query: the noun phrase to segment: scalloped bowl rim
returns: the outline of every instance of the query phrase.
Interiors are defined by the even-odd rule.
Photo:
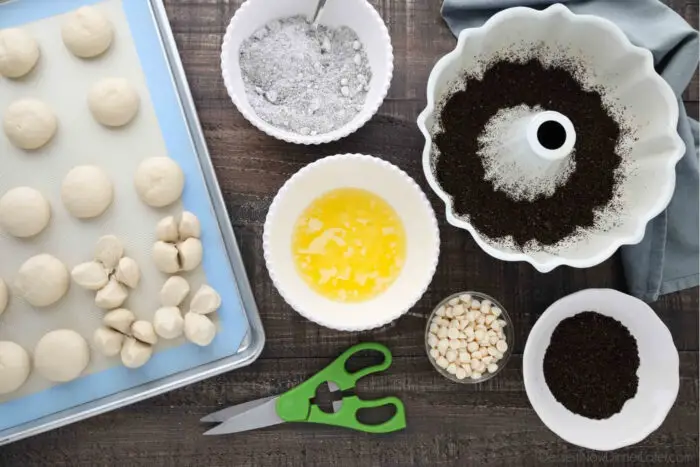
[[[344,153],[324,157],[306,165],[290,177],[279,190],[269,207],[263,230],[263,254],[269,275],[275,287],[287,304],[303,317],[322,326],[332,329],[355,332],[379,328],[392,322],[404,315],[417,303],[427,290],[437,269],[440,251],[440,233],[436,217],[428,198],[414,179],[399,167],[379,157],[364,154],[352,153]],[[271,227],[280,204],[290,189],[304,178],[306,174],[325,164],[332,164],[340,161],[352,159],[370,161],[387,169],[397,172],[418,194],[422,204],[429,214],[431,222],[429,227],[435,240],[431,253],[432,261],[427,270],[427,281],[414,291],[405,293],[410,296],[401,307],[396,307],[392,313],[387,313],[373,322],[349,322],[341,327],[324,319],[322,315],[311,313],[289,296],[274,269],[269,266],[274,263],[271,257]]]
[[[365,0],[359,2],[363,7],[369,9],[374,21],[370,27],[377,27],[383,40],[381,45],[367,45],[370,46],[382,46],[387,59],[385,76],[383,82],[376,84],[374,79],[370,82],[371,86],[382,86],[375,102],[366,101],[361,111],[351,120],[343,126],[328,133],[313,136],[297,134],[282,130],[264,121],[242,103],[246,98],[235,91],[230,74],[231,66],[226,53],[235,34],[238,24],[243,21],[244,16],[249,9],[258,7],[264,4],[264,0],[245,0],[233,15],[226,29],[222,43],[220,57],[220,65],[224,83],[227,93],[237,109],[249,123],[266,134],[280,140],[294,144],[315,145],[327,143],[339,140],[355,132],[367,123],[378,111],[388,93],[393,76],[394,64],[393,48],[388,28],[375,8]]]
[[[422,160],[424,173],[431,188],[438,195],[445,205],[445,215],[449,224],[467,230],[482,249],[490,255],[498,259],[508,261],[525,261],[541,272],[548,272],[563,265],[579,268],[591,267],[601,263],[613,255],[621,246],[639,243],[644,236],[647,223],[663,211],[670,201],[675,190],[675,166],[685,153],[685,145],[677,132],[679,113],[677,100],[670,86],[655,72],[652,55],[649,50],[633,45],[618,26],[606,19],[597,16],[576,14],[561,4],[555,4],[541,11],[525,7],[515,7],[504,10],[491,17],[482,27],[462,30],[455,48],[440,59],[435,65],[429,76],[427,87],[427,105],[417,118],[418,125],[425,138]],[[521,15],[528,16],[547,17],[562,13],[570,21],[588,22],[611,32],[630,52],[641,56],[644,62],[643,66],[651,80],[655,81],[670,112],[669,126],[668,131],[677,147],[675,156],[667,159],[665,166],[669,182],[666,190],[637,222],[633,234],[626,236],[616,235],[607,247],[586,258],[576,259],[566,259],[559,256],[550,255],[546,261],[538,261],[526,252],[509,252],[501,250],[484,240],[481,234],[467,221],[458,218],[455,214],[450,196],[442,190],[431,169],[432,137],[425,121],[436,111],[436,103],[433,97],[438,78],[445,70],[451,62],[458,60],[463,53],[467,38],[485,35],[487,30],[510,18]]]

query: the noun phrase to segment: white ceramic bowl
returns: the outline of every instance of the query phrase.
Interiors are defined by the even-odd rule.
[[[273,20],[298,15],[312,16],[318,0],[246,0],[236,12],[228,25],[223,41],[221,55],[221,65],[224,82],[230,98],[244,117],[256,127],[267,134],[278,139],[297,144],[319,144],[334,141],[349,135],[364,125],[377,111],[387,94],[393,74],[393,51],[388,30],[379,13],[365,0],[355,0],[329,1],[323,11],[320,24],[335,28],[342,26],[348,26],[356,32],[366,51],[372,72],[369,91],[363,108],[353,119],[343,126],[330,132],[313,136],[294,133],[271,125],[257,116],[247,100],[239,64],[239,52],[241,43],[258,29]]]
[[[568,442],[587,448],[604,451],[617,449],[640,442],[661,425],[676,399],[679,388],[679,357],[669,330],[650,307],[638,299],[611,289],[587,289],[562,298],[550,306],[539,318],[528,336],[523,357],[523,375],[526,391],[531,404],[540,418],[549,429]],[[612,317],[626,326],[637,341],[640,363],[638,371],[639,383],[637,394],[625,403],[620,413],[603,420],[593,420],[571,412],[555,400],[544,379],[543,368],[544,356],[554,330],[561,321],[583,311],[593,311]]]
[[[268,212],[264,228],[263,241],[264,256],[271,279],[285,301],[301,315],[323,326],[344,331],[357,331],[380,327],[398,318],[412,307],[423,294],[432,280],[439,257],[439,231],[434,213],[425,195],[413,179],[397,167],[379,158],[356,154],[344,154],[323,158],[305,167],[291,177],[278,192]],[[402,221],[406,234],[406,257],[402,271],[391,286],[379,296],[367,301],[356,303],[342,303],[330,300],[313,291],[301,278],[294,266],[291,247],[293,227],[299,217],[312,201],[328,191],[344,187],[353,187],[367,190],[379,196],[392,206]]]
[[[437,62],[429,77],[427,88],[427,106],[418,119],[418,124],[426,140],[423,153],[423,167],[430,186],[446,205],[445,215],[450,224],[469,231],[480,247],[491,256],[508,261],[527,261],[542,273],[561,265],[584,268],[593,266],[606,260],[622,245],[638,243],[643,237],[647,222],[665,209],[675,189],[675,165],[684,153],[685,147],[676,130],[678,115],[677,101],[671,89],[654,70],[652,55],[648,50],[634,46],[614,24],[599,17],[574,14],[558,3],[542,11],[521,7],[511,8],[495,15],[481,27],[462,31],[455,49]],[[557,48],[576,50],[588,65],[590,82],[611,89],[611,97],[626,108],[624,120],[637,129],[638,140],[632,143],[629,157],[631,164],[621,195],[622,213],[606,231],[594,231],[576,241],[570,241],[553,251],[523,251],[490,240],[475,230],[467,220],[456,215],[450,198],[439,185],[431,169],[432,131],[439,117],[436,106],[453,88],[455,82],[464,70],[480,70],[479,60],[489,61],[498,51],[530,49],[540,43]]]

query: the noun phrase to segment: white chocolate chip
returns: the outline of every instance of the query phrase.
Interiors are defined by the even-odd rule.
[[[479,347],[478,343],[474,342],[470,342],[467,346],[467,349],[471,354],[479,349]]]
[[[439,340],[436,335],[432,334],[431,333],[428,337],[428,343],[430,346],[431,347],[437,347]]]
[[[478,300],[472,300],[470,307],[473,310],[480,310],[481,304]]]
[[[467,376],[466,371],[462,368],[457,368],[455,374],[455,375],[458,380],[462,380],[466,378]]]
[[[472,379],[476,380],[481,378],[482,377],[482,373],[474,371],[471,376],[471,380]]]
[[[471,357],[469,353],[464,351],[460,351],[458,357],[460,362],[465,363],[469,362],[471,359]]]
[[[454,306],[460,303],[458,302],[460,301],[458,297],[452,299],[447,303],[451,306]]]
[[[449,342],[446,338],[442,338],[438,343],[437,347],[440,353],[444,355],[448,349],[449,343]]]
[[[457,304],[452,308],[452,312],[455,317],[458,317],[464,314],[465,312],[464,308],[461,304]]]
[[[503,353],[504,352],[508,349],[508,346],[505,340],[499,340],[496,344],[496,346],[495,346],[498,351]]]
[[[440,367],[444,369],[448,367],[449,363],[446,358],[441,356],[436,360],[436,364]]]
[[[496,363],[492,363],[488,365],[487,369],[489,373],[494,373],[498,370],[498,366]]]
[[[457,352],[454,350],[448,350],[445,355],[446,358],[450,363],[454,362],[457,358]]]
[[[448,328],[444,326],[442,326],[438,329],[437,335],[440,339],[445,338],[448,336]]]
[[[449,373],[454,375],[456,373],[457,369],[457,368],[456,364],[452,363],[451,363],[447,366],[446,371]]]
[[[432,334],[436,334],[439,328],[437,324],[433,323],[432,322],[429,328],[429,332]]]
[[[500,308],[496,307],[492,307],[491,310],[491,314],[495,317],[496,317],[500,316],[502,312]]]
[[[487,314],[490,313],[491,305],[492,307],[492,302],[488,300],[484,300],[481,304],[481,305],[480,309],[481,313]]]
[[[450,349],[457,350],[458,350],[460,345],[460,341],[457,339],[450,339],[449,341],[449,345]]]
[[[468,306],[470,303],[472,299],[471,295],[469,294],[463,294],[459,296],[460,301]]]
[[[448,332],[448,337],[451,339],[458,339],[459,337],[459,331],[457,328],[451,327]]]
[[[440,356],[439,352],[436,348],[432,348],[429,353],[432,359],[437,360]]]
[[[445,316],[445,308],[446,307],[442,306],[436,311],[436,316],[441,317]]]
[[[449,327],[452,328],[459,330],[459,322],[457,319],[453,319],[450,323]]]

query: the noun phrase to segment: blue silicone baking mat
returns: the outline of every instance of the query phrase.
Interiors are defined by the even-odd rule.
[[[150,361],[140,369],[130,370],[118,364],[112,368],[87,375],[68,383],[59,385],[0,404],[0,431],[153,381],[233,355],[237,352],[248,330],[248,323],[223,240],[198,161],[198,157],[188,129],[187,123],[149,2],[145,0],[120,0],[150,93],[150,103],[142,101],[142,105],[153,105],[169,156],[178,162],[187,177],[182,199],[183,208],[197,215],[202,225],[202,240],[204,253],[202,265],[208,283],[218,291],[222,298],[222,305],[218,312],[219,332],[211,345],[203,348],[187,343],[166,350],[156,351]],[[7,3],[0,3],[0,29],[18,26],[66,13],[85,5],[101,3],[93,0],[13,0]]]

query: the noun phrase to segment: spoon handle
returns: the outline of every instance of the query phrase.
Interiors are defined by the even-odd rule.
[[[319,18],[320,18],[322,11],[325,6],[327,2],[327,0],[318,0],[318,1],[312,22],[313,26],[317,26]]]

